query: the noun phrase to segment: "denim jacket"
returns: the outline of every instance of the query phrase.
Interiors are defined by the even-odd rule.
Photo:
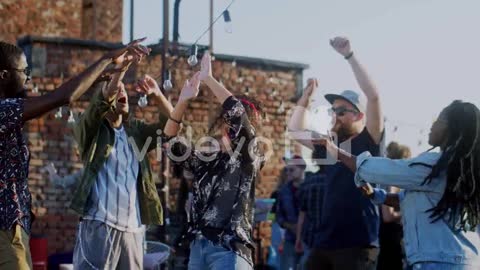
[[[466,232],[453,229],[443,218],[431,224],[430,212],[426,212],[438,204],[446,188],[446,171],[429,183],[421,185],[432,170],[428,166],[414,165],[419,163],[434,166],[440,157],[441,153],[427,152],[415,158],[407,160],[392,160],[384,158],[371,157],[369,152],[365,152],[357,157],[357,172],[355,178],[355,182],[358,186],[365,182],[394,186],[405,189],[405,198],[401,201],[402,219],[404,230],[404,240],[407,259],[410,265],[421,262],[437,262],[461,265],[471,265],[480,267],[480,237],[476,232],[470,231]]]
[[[83,215],[87,209],[85,209],[87,200],[98,173],[102,166],[107,160],[114,145],[114,131],[106,121],[105,116],[109,111],[114,109],[114,102],[105,100],[100,89],[93,96],[89,106],[73,130],[75,139],[79,146],[80,154],[84,164],[84,172],[76,186],[70,207],[79,214]],[[149,163],[148,155],[139,162],[139,173],[137,185],[140,213],[142,224],[163,224],[163,212]],[[132,119],[124,123],[124,127],[128,137],[133,140],[141,153],[145,143],[150,143],[147,149],[149,151],[154,149],[156,145],[157,130],[163,130],[164,126],[168,119],[166,116],[160,115],[160,122],[148,125],[141,121]]]

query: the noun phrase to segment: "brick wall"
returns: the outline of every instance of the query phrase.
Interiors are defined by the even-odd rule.
[[[83,0],[83,20],[81,32],[81,37],[84,39],[88,39],[113,42],[118,42],[122,40],[122,29],[123,7],[123,1],[119,0]]]
[[[33,233],[47,235],[49,242],[49,253],[67,251],[73,248],[78,217],[67,209],[72,192],[49,185],[45,172],[41,169],[49,162],[54,162],[61,175],[73,173],[83,166],[75,153],[74,143],[66,120],[68,108],[64,108],[64,116],[61,120],[54,117],[55,111],[49,113],[42,118],[30,121],[26,126],[26,131],[32,156],[30,167],[30,187],[33,197],[33,211],[37,216],[37,220],[34,224]],[[265,166],[257,183],[256,197],[269,197],[277,185],[277,177],[282,166],[281,158],[284,154],[284,131],[286,127],[286,112],[279,112],[280,103],[284,102],[286,111],[294,105],[289,100],[294,96],[298,88],[298,76],[301,76],[301,70],[288,69],[284,67],[265,66],[252,60],[244,63],[238,62],[234,68],[232,61],[218,57],[213,66],[214,76],[223,82],[225,86],[236,94],[245,93],[247,86],[251,95],[257,97],[262,103],[268,115],[268,120],[259,134],[273,140],[274,154]],[[35,42],[23,45],[30,48],[34,71],[33,83],[39,90],[39,94],[29,93],[33,96],[46,93],[53,90],[72,75],[80,72],[105,52],[103,48],[92,46],[83,46],[62,44],[57,42]],[[139,108],[136,104],[138,97],[133,90],[132,83],[145,74],[157,77],[160,73],[162,64],[160,55],[155,53],[128,73],[125,82],[130,96],[131,112],[136,117],[152,123],[158,116],[159,112],[154,103],[145,108]],[[207,95],[208,90],[202,85],[199,98],[190,104],[185,117],[185,123],[193,128],[194,140],[206,132],[211,97]],[[191,69],[183,57],[171,68],[174,87],[168,94],[171,100],[176,103],[180,89],[185,79],[191,76],[198,67]],[[162,175],[160,163],[156,159],[156,152],[150,154],[154,171],[160,180],[168,180],[169,196],[167,202],[170,209],[174,210],[179,181],[166,175]],[[71,106],[75,112],[83,111],[88,104],[90,93]],[[269,235],[269,225],[262,225],[261,235]],[[172,57],[168,59],[170,65],[173,61]],[[273,95],[273,88],[277,94]],[[219,105],[213,102],[214,107]],[[263,245],[269,244],[267,240]]]
[[[93,39],[103,41],[118,42],[122,40],[122,2],[111,0],[98,1],[90,0],[20,0],[2,0],[0,4],[0,40],[2,40],[13,43],[20,37],[25,35],[54,36]]]

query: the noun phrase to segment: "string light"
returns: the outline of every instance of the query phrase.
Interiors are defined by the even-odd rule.
[[[198,63],[197,55],[198,51],[198,48],[196,44],[193,44],[190,50],[190,55],[187,61],[188,64],[193,67],[194,66]]]
[[[170,70],[167,70],[165,74],[165,79],[163,84],[163,88],[167,91],[170,91],[173,87],[173,85],[171,81],[171,74]]]
[[[229,12],[230,11],[226,10],[223,12],[223,16],[225,24],[225,30],[227,33],[231,33],[233,32],[232,23],[231,17]]]
[[[38,87],[36,83],[35,82],[32,90],[33,93],[37,94],[39,91]]]
[[[76,122],[74,116],[73,112],[71,111],[73,110],[70,110],[69,115],[67,122],[70,124],[72,124]]]
[[[277,90],[274,88],[273,87],[271,94],[272,98],[273,97],[277,96]]]
[[[139,98],[138,102],[137,102],[139,107],[143,108],[147,106],[148,104],[147,96],[145,94],[143,95]]]
[[[187,63],[192,67],[198,64],[198,49],[197,45],[200,40],[204,37],[206,33],[208,33],[216,22],[223,16],[226,24],[226,26],[230,24],[229,29],[231,29],[231,18],[230,14],[228,10],[233,4],[236,0],[232,0],[230,3],[224,10],[208,27],[203,33],[199,35],[199,36],[193,44],[190,49],[190,53],[188,58],[187,59]],[[167,70],[170,70],[170,66],[171,68],[176,62],[179,58],[178,58],[174,60],[174,61],[169,67]],[[232,61],[232,66],[236,67],[236,64],[235,59],[233,63]],[[168,90],[168,85],[166,85],[167,87],[164,87],[165,90]],[[213,57],[212,55],[212,62],[215,58],[214,55]],[[156,78],[158,79],[161,75],[160,75]],[[171,82],[171,77],[170,79],[170,84]],[[165,80],[164,83],[165,84]]]
[[[62,118],[63,117],[62,108],[63,107],[60,107],[55,114],[55,118],[58,119]]]
[[[236,67],[237,65],[237,63],[235,59],[234,59],[231,64],[232,64],[232,67]]]
[[[196,45],[205,34],[210,31],[210,30],[213,26],[220,18],[220,17],[224,16],[225,11],[229,11],[227,10],[232,6],[235,1],[236,0],[232,0],[228,6],[225,9],[209,26],[197,39],[194,43]]]
[[[281,101],[280,104],[279,108],[277,109],[277,113],[281,114],[285,112],[285,107],[283,101]]]

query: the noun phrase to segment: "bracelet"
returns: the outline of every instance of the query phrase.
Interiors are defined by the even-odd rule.
[[[170,116],[169,115],[169,119],[178,124],[179,126],[182,122],[178,120],[177,120]]]
[[[349,54],[344,57],[346,60],[349,60],[354,54],[352,50]]]

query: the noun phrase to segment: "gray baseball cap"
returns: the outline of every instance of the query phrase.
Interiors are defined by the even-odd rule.
[[[350,103],[360,112],[365,113],[366,109],[366,100],[364,96],[365,95],[363,95],[351,90],[346,90],[339,94],[326,94],[325,97],[330,104],[333,104],[335,100],[340,99],[342,99]]]

